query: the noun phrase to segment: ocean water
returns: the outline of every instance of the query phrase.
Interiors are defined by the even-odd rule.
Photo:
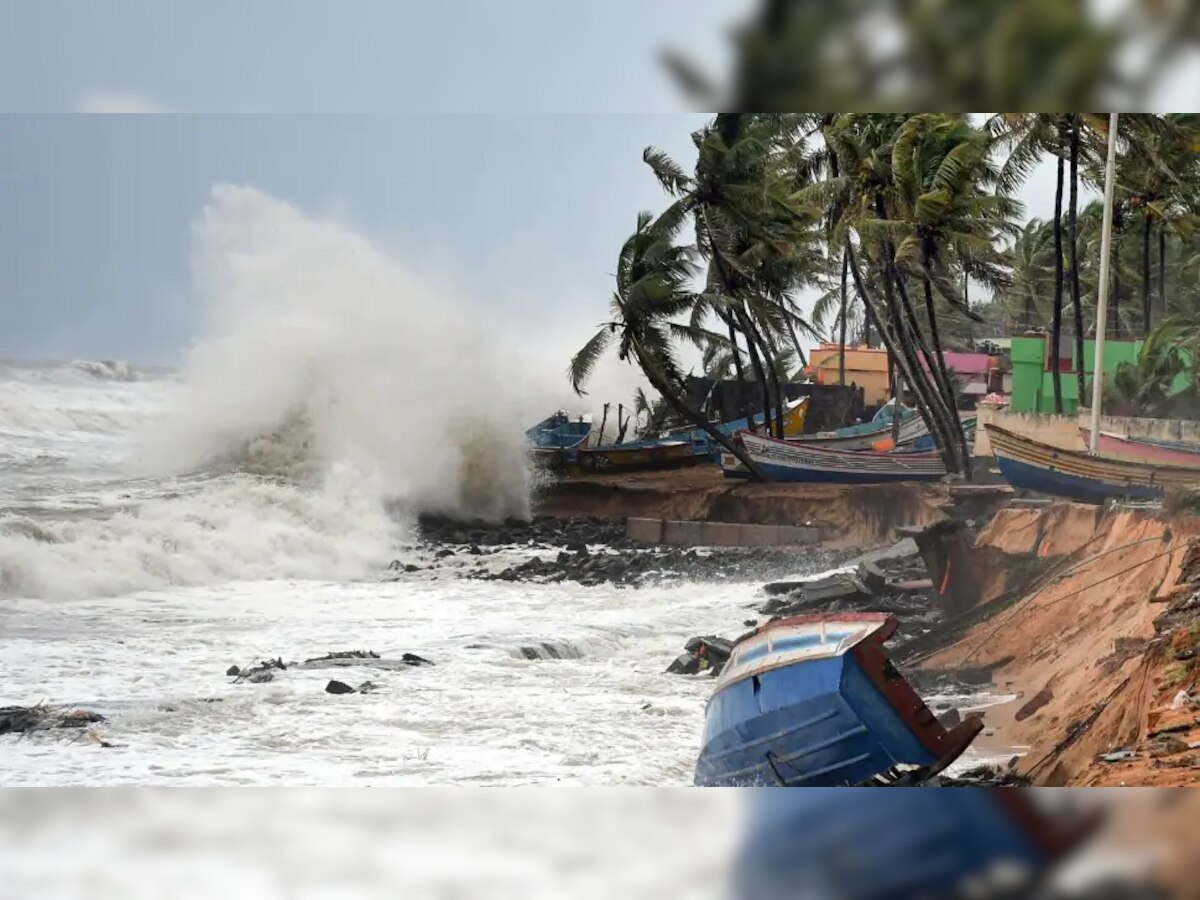
[[[194,227],[195,300],[203,310],[201,334],[177,370],[152,370],[92,360],[36,366],[0,361],[0,705],[77,704],[105,713],[109,720],[86,731],[4,737],[0,784],[577,785],[678,785],[690,783],[711,679],[666,676],[663,671],[693,634],[740,634],[759,585],[683,583],[634,590],[471,581],[443,569],[387,580],[389,561],[422,562],[413,522],[421,510],[501,518],[529,514],[530,477],[524,459],[524,428],[561,401],[562,368],[543,373],[535,354],[504,342],[502,330],[414,279],[361,236],[247,188],[218,188]],[[415,652],[437,665],[400,671],[368,668],[283,671],[267,685],[233,684],[225,670],[270,658],[300,660],[346,649],[369,649],[387,658]],[[568,646],[574,659],[526,659],[520,647],[548,641]],[[329,678],[378,685],[373,693],[333,697],[323,691]],[[507,566],[529,551],[512,547],[488,563]]]

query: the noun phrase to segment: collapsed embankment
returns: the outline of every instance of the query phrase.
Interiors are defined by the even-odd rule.
[[[541,489],[535,503],[538,514],[560,518],[592,518],[623,521],[629,517],[765,525],[812,525],[819,528],[827,547],[872,547],[890,539],[895,527],[928,525],[945,517],[944,507],[949,503],[948,489],[941,485],[919,484],[858,486],[807,484],[760,484],[726,480],[715,466],[668,472],[563,478]]]
[[[988,724],[1007,745],[1030,747],[1020,765],[1020,772],[1038,785],[1200,784],[1200,755],[1190,752],[1189,743],[1200,747],[1200,732],[1191,695],[1200,680],[1197,658],[1200,624],[1200,519],[1141,509],[1112,510],[1066,503],[1038,509],[1008,509],[999,513],[958,560],[958,583],[959,634],[942,634],[938,643],[955,642],[919,661],[927,670],[989,670],[997,691],[1016,693],[1017,700],[988,712]]]

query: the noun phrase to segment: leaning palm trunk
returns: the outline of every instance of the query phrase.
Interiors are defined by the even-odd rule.
[[[757,431],[754,419],[750,414],[746,391],[746,380],[739,346],[737,342],[736,329],[732,316],[728,312],[721,311],[717,314],[726,322],[730,341],[730,350],[738,385],[738,410],[740,418],[747,419],[751,431]]]
[[[639,344],[634,344],[632,348],[639,365],[649,382],[660,394],[671,408],[684,419],[706,432],[712,439],[738,459],[757,480],[766,481],[763,471],[744,449],[715,427],[699,409],[693,407],[685,400],[682,390],[676,391],[663,374],[659,365]]]
[[[847,298],[848,258],[844,250],[842,256],[841,283],[841,302],[839,348],[839,385],[845,386],[847,327]]]
[[[1166,290],[1166,239],[1165,226],[1160,224],[1158,238],[1159,264],[1159,294],[1160,310],[1162,315],[1167,315],[1168,308]]]
[[[909,384],[949,471],[958,472],[960,467],[950,439],[947,424],[940,411],[940,400],[922,371],[919,378],[914,374],[921,371],[916,364],[912,341],[903,334],[903,324],[893,297],[889,305],[889,315],[885,316],[868,292],[852,246],[847,241],[847,252],[850,270],[855,286],[870,316],[874,320],[877,332],[896,368]]]
[[[883,267],[885,295],[894,321],[899,328],[903,347],[910,354],[909,363],[911,373],[906,380],[915,387],[920,382],[930,387],[928,402],[932,402],[931,411],[941,425],[940,437],[945,443],[944,451],[955,461],[950,471],[963,472],[966,464],[959,459],[958,441],[952,414],[954,407],[953,395],[941,381],[932,361],[932,353],[924,340],[916,314],[901,276],[895,264],[895,249],[890,240],[884,239],[883,246],[887,261]],[[875,196],[875,207],[878,218],[886,221],[889,217],[882,197],[878,192]],[[931,379],[921,363],[921,356],[932,373]],[[893,283],[899,295],[899,304],[893,295]],[[940,435],[935,431],[935,440]]]
[[[773,404],[770,384],[759,351],[759,342],[748,316],[743,310],[735,308],[735,314],[746,338],[747,347],[752,369],[759,384],[760,389],[765,428],[768,434],[774,434],[772,419]]]
[[[1150,333],[1152,324],[1151,299],[1151,254],[1150,249],[1153,220],[1148,210],[1144,213],[1143,234],[1142,273],[1142,337],[1148,337]]]
[[[935,358],[931,363],[930,368],[937,367],[944,396],[953,414],[951,420],[954,430],[954,435],[963,461],[964,473],[968,480],[972,477],[971,466],[971,451],[958,413],[957,399],[952,380],[946,365],[942,346],[930,279],[926,276],[923,281],[926,309],[930,324],[930,332]]]
[[[764,331],[763,335],[770,354],[768,372],[775,401],[774,412],[776,419],[776,436],[781,439],[785,438],[784,428],[785,406],[787,400],[778,376],[778,361],[781,356],[777,342],[769,331]]]
[[[1070,150],[1070,193],[1068,213],[1068,232],[1070,256],[1070,278],[1075,327],[1075,352],[1078,395],[1082,405],[1086,392],[1084,365],[1084,324],[1082,308],[1078,256],[1077,216],[1078,204],[1078,162],[1080,143],[1080,114],[1075,112],[1072,116],[1071,145]]]
[[[1056,415],[1063,415],[1064,407],[1062,394],[1061,371],[1059,359],[1061,342],[1063,291],[1063,275],[1062,218],[1064,175],[1061,135],[1057,148],[1057,172],[1054,221],[1055,282],[1052,318],[1052,332],[1051,341],[1053,356],[1052,378],[1055,409]]]

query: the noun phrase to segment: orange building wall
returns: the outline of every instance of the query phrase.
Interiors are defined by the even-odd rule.
[[[890,398],[887,368],[887,354],[885,350],[862,347],[846,347],[846,384],[853,383],[864,389],[864,402],[868,405],[881,405]],[[835,344],[823,344],[810,352],[810,363],[815,380],[821,384],[837,384],[839,369],[839,347]]]

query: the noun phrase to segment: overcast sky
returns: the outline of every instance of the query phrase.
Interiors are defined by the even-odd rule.
[[[41,0],[0,6],[0,111],[0,145],[0,356],[31,359],[124,358],[143,363],[173,363],[195,333],[198,315],[189,298],[189,229],[215,183],[247,184],[359,230],[415,272],[532,327],[580,326],[581,341],[604,312],[615,255],[640,209],[662,209],[663,195],[639,157],[645,144],[661,146],[687,165],[694,154],[689,135],[705,117],[681,111],[679,94],[653,58],[664,42],[689,49],[714,65],[721,61],[721,28],[743,4],[714,0],[613,0],[592,4],[522,0],[428,3],[210,0],[188,4],[119,0],[104,4]],[[1031,212],[1044,215],[1052,208],[1053,174],[1042,170],[1024,193]],[[90,113],[257,109],[300,110],[297,114],[75,115]],[[351,109],[399,111],[357,115],[305,115],[304,110]],[[58,115],[22,114],[20,110],[58,110]],[[472,29],[460,27],[469,8]]]

